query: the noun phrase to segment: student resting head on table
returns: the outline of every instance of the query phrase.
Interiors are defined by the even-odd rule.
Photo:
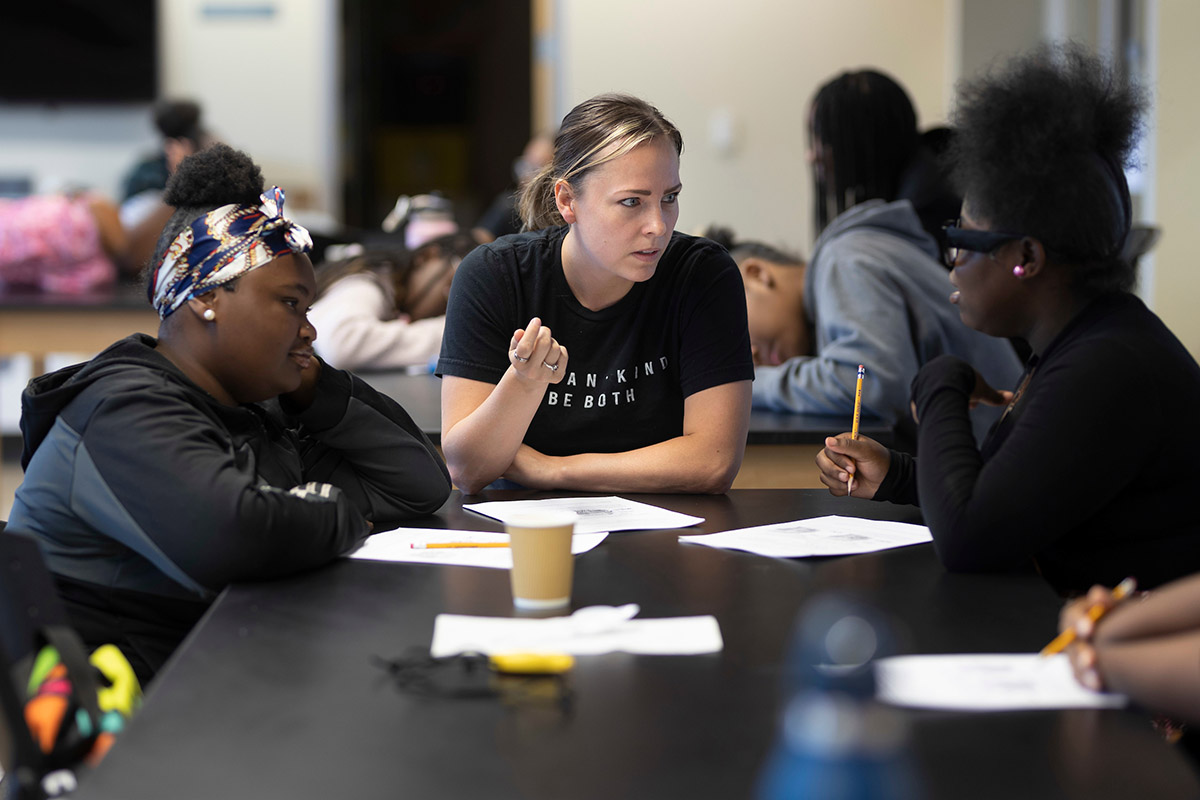
[[[920,367],[936,356],[947,353],[969,360],[991,381],[1003,386],[1020,376],[1020,362],[1010,345],[965,327],[944,300],[952,288],[939,258],[939,245],[926,231],[911,201],[899,195],[913,169],[926,166],[929,156],[920,149],[915,111],[904,88],[881,72],[868,70],[838,74],[816,93],[809,110],[808,142],[818,236],[803,272],[772,270],[766,262],[742,266],[748,302],[766,298],[779,311],[801,317],[813,331],[806,351],[781,338],[758,341],[753,406],[777,411],[848,416],[854,411],[856,369],[862,363],[871,377],[863,386],[862,414],[893,426],[897,448],[913,451],[916,431],[908,411],[908,386]],[[975,417],[975,433],[980,442],[1000,412],[983,408]]]
[[[520,206],[527,231],[479,247],[462,262],[452,287],[438,372],[442,377],[442,444],[454,482],[469,494],[502,477],[531,488],[609,491],[725,492],[738,472],[745,447],[753,373],[740,275],[726,252],[714,243],[674,231],[679,211],[681,134],[658,110],[641,100],[625,95],[602,95],[581,103],[564,117],[551,162],[525,186]]]
[[[1200,367],[1166,326],[1131,292],[1135,268],[1120,256],[1131,225],[1131,203],[1124,170],[1141,128],[1143,95],[1108,65],[1076,48],[1042,49],[962,88],[956,116],[955,169],[965,194],[962,219],[947,229],[954,292],[950,297],[965,323],[992,336],[1025,338],[1034,353],[1013,392],[993,390],[966,361],[943,356],[925,365],[912,383],[912,407],[919,422],[917,459],[889,451],[869,439],[830,438],[816,462],[833,494],[844,494],[852,471],[854,496],[920,503],[941,561],[953,571],[993,571],[1033,564],[1061,591],[1084,591],[1094,583],[1115,584],[1130,574],[1145,588],[1200,569],[1200,520],[1192,493],[1200,473],[1195,456],[1200,449],[1200,426],[1191,422],[1200,407]],[[971,435],[968,409],[977,402],[1001,404],[1006,411],[980,449]]]
[[[382,370],[428,365],[440,350],[450,286],[459,263],[478,243],[467,233],[454,233],[432,239],[411,251],[370,249],[345,260],[324,265],[317,270],[317,299],[308,315],[322,333],[315,345],[316,352],[329,364],[349,370],[369,369]]]
[[[262,173],[246,155],[221,144],[186,159],[168,185],[166,199],[177,210],[161,235],[147,290],[162,320],[157,339],[138,333],[118,342],[89,362],[36,378],[22,395],[25,479],[18,490],[6,532],[36,537],[77,629],[92,647],[109,641],[121,647],[143,682],[153,675],[220,591],[229,582],[270,578],[321,565],[355,548],[373,530],[437,510],[451,491],[448,476],[435,449],[400,407],[348,373],[324,365],[311,350],[316,332],[305,316],[316,289],[307,231],[284,217],[282,190],[263,191]]]

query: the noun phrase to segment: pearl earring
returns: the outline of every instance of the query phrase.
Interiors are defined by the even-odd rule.
[[[1014,266],[1012,271],[1015,277],[1020,278],[1025,275],[1025,269],[1023,265],[1019,264]]]
[[[216,317],[214,309],[208,308],[203,312],[202,316],[206,321],[211,322],[215,320]]]

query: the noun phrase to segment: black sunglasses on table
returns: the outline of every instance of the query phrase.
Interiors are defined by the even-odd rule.
[[[952,220],[943,225],[943,261],[948,268],[953,268],[960,252],[964,250],[973,252],[990,253],[1009,241],[1022,238],[1023,234],[970,229],[964,229],[958,226],[961,220]]]

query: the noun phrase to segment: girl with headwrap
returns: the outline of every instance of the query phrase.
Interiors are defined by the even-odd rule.
[[[89,644],[115,643],[124,651],[143,682],[152,676],[226,583],[288,574],[327,562],[355,548],[373,529],[437,510],[450,492],[448,473],[432,445],[400,407],[346,372],[324,365],[311,348],[317,333],[305,315],[316,291],[307,232],[284,217],[282,190],[263,191],[261,172],[246,155],[220,144],[186,159],[168,185],[166,200],[177,209],[160,238],[148,283],[150,299],[162,319],[157,339],[140,333],[116,343],[91,361],[37,378],[23,393],[24,481],[17,493],[8,528],[37,538],[75,625]]]

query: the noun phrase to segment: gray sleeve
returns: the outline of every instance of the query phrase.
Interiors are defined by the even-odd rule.
[[[905,293],[884,267],[868,255],[826,247],[820,262],[809,267],[818,271],[806,284],[811,296],[805,305],[816,310],[816,355],[792,359],[779,366],[757,367],[752,398],[755,407],[798,413],[851,415],[853,411],[858,364],[866,366],[862,406],[862,415],[893,423],[908,411],[908,386],[918,367]]]

